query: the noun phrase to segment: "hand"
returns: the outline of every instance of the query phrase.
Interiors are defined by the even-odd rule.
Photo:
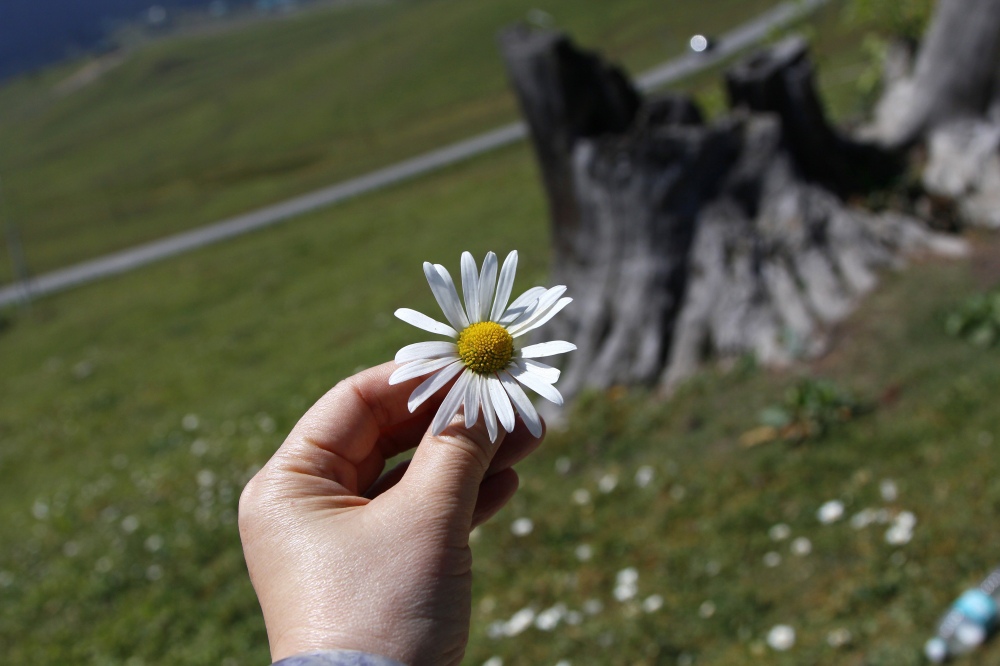
[[[239,526],[249,573],[262,608],[273,660],[310,650],[351,649],[382,655],[414,666],[460,664],[467,643],[471,610],[471,553],[468,543],[470,530],[496,513],[515,493],[519,480],[511,467],[541,444],[520,422],[513,432],[491,444],[481,418],[470,431],[457,421],[436,438],[426,432],[441,399],[428,401],[412,415],[406,410],[407,397],[421,379],[390,387],[388,377],[397,366],[391,362],[341,381],[305,414],[273,457],[246,487],[240,499]],[[387,460],[418,445],[413,458],[380,477]]]

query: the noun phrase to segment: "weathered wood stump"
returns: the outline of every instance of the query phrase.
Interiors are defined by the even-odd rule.
[[[553,324],[552,336],[577,342],[560,386],[569,397],[583,388],[642,383],[669,387],[692,373],[707,355],[755,354],[765,363],[778,363],[823,351],[827,326],[848,314],[859,296],[874,286],[876,269],[897,262],[906,251],[931,245],[954,251],[911,219],[889,215],[877,217],[847,208],[838,196],[806,176],[797,142],[842,151],[846,165],[852,157],[849,143],[828,130],[825,139],[805,135],[825,121],[811,90],[811,67],[803,67],[804,52],[788,58],[788,45],[756,56],[754,62],[768,64],[758,81],[746,66],[730,78],[739,82],[736,100],[752,100],[721,121],[706,125],[692,100],[674,94],[642,101],[624,75],[591,53],[578,51],[564,35],[515,28],[502,34],[501,45],[510,76],[531,131],[551,210],[554,280],[568,285],[576,301]],[[776,113],[755,112],[780,97],[787,103]],[[837,178],[837,173],[816,171],[816,182]],[[787,116],[803,121],[791,131],[783,120]]]
[[[780,118],[787,143],[803,176],[841,194],[870,190],[883,187],[901,173],[905,165],[901,152],[887,149],[872,143],[856,141],[844,135],[828,122],[815,86],[813,67],[808,55],[808,45],[803,38],[792,36],[735,64],[725,74],[726,87],[731,107],[777,114]]]
[[[1000,3],[993,0],[949,0],[939,4],[915,60],[898,57],[892,75],[886,77],[886,92],[877,107],[873,124],[864,133],[886,145],[902,147],[923,146],[918,155],[927,157],[922,179],[924,188],[930,196],[926,201],[929,210],[943,207],[956,211],[962,224],[1000,228],[1000,38]]]

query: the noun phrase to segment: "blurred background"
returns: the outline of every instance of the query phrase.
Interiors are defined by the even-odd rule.
[[[997,348],[971,343],[945,324],[971,297],[1000,283],[999,243],[982,233],[968,261],[926,260],[892,275],[837,332],[832,353],[778,372],[745,358],[712,367],[683,385],[670,400],[639,386],[582,395],[539,453],[521,465],[522,489],[508,508],[474,534],[475,594],[468,664],[916,664],[950,600],[1000,562],[1000,541],[993,526],[1000,500]],[[267,636],[243,563],[236,523],[238,493],[308,406],[340,379],[413,343],[412,329],[391,317],[398,306],[435,311],[420,262],[457,267],[460,252],[521,252],[517,289],[547,282],[550,242],[546,204],[530,145],[515,141],[484,154],[251,233],[56,294],[24,293],[0,308],[0,643],[10,664],[268,664]],[[773,0],[547,0],[246,0],[89,0],[5,0],[0,6],[0,284],[7,286],[303,195],[516,121],[519,113],[496,44],[496,31],[518,21],[560,30],[636,75],[691,52],[693,35],[721,36],[778,4]],[[879,95],[883,56],[891,37],[920,38],[933,1],[832,0],[791,25],[773,28],[765,42],[795,32],[809,38],[821,96],[832,121],[848,128],[866,119]],[[721,73],[728,60],[670,84],[694,95],[709,117],[726,109]],[[969,663],[996,663],[1000,647],[980,649]],[[762,439],[759,428],[797,427]]]

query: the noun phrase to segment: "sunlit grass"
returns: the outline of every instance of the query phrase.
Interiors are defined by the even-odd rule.
[[[40,272],[239,213],[379,167],[516,119],[517,113],[497,48],[496,31],[523,18],[536,4],[531,0],[472,3],[459,0],[420,0],[322,9],[220,35],[154,42],[96,82],[66,97],[51,93],[57,77],[52,73],[0,87],[0,182],[4,196],[2,213],[19,227],[31,271]],[[587,1],[553,0],[544,7],[576,40],[637,71],[682,53],[691,31],[719,32],[772,5],[771,0],[714,0],[711,13],[695,0],[678,0],[665,7],[651,0]]]
[[[545,664],[915,664],[938,616],[957,593],[994,567],[999,546],[992,522],[1000,503],[997,352],[948,336],[944,320],[967,296],[997,284],[996,243],[987,243],[974,265],[927,262],[887,283],[838,334],[836,351],[824,360],[779,373],[758,369],[748,359],[693,379],[669,403],[638,390],[584,396],[561,431],[521,467],[522,489],[509,508],[477,533],[471,666],[501,656],[505,666]],[[419,267],[424,259],[454,265],[461,251],[521,251],[520,286],[545,282],[549,249],[545,208],[529,148],[521,145],[400,187],[127,275],[0,313],[0,641],[11,664],[267,664],[263,625],[243,564],[234,522],[238,491],[306,408],[339,378],[386,359],[413,337],[391,314],[399,306],[435,309]],[[492,40],[493,27],[526,11],[528,4],[438,1],[335,14],[306,25],[292,21],[271,42],[264,28],[222,41],[156,45],[77,98],[49,99],[56,74],[2,88],[0,178],[35,267],[48,267],[198,223],[438,144],[514,116]],[[676,15],[642,2],[569,4],[550,5],[558,23],[636,69],[677,53],[695,23],[707,32],[754,12],[755,3],[722,3],[714,14],[695,2],[676,3]],[[804,376],[828,379],[876,408],[846,423],[833,423],[823,439],[741,446],[740,438]],[[816,35],[834,74],[856,65],[843,31]],[[289,76],[243,82],[217,97],[218,83],[262,62]],[[776,624],[795,629],[795,646],[780,654],[766,644]],[[838,116],[856,109],[849,80],[832,86]],[[305,38],[317,39],[311,60],[277,66]],[[917,520],[908,539],[886,535],[907,511]],[[841,519],[824,524],[816,512],[833,500],[845,507]],[[402,30],[420,9],[429,32]],[[364,65],[356,74],[331,75],[346,63]],[[980,654],[980,664],[1000,660],[993,645]],[[416,61],[427,41],[436,60]],[[391,36],[400,51],[375,48]]]

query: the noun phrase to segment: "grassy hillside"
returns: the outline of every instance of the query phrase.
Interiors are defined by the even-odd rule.
[[[839,332],[838,350],[824,361],[777,374],[745,362],[697,378],[668,404],[637,391],[588,396],[539,453],[522,465],[523,489],[510,507],[477,533],[474,627],[467,663],[542,664],[914,664],[934,622],[954,596],[997,564],[1000,545],[991,521],[1000,505],[1000,417],[994,407],[1000,379],[997,349],[984,350],[945,335],[944,315],[967,295],[1000,281],[1000,245],[985,238],[974,263],[929,262],[887,279],[885,287]],[[390,317],[395,307],[435,308],[419,267],[424,259],[456,266],[460,251],[521,250],[520,287],[545,281],[548,251],[545,211],[529,149],[520,145],[415,182],[246,237],[0,315],[0,639],[6,662],[48,664],[266,664],[264,628],[243,564],[234,522],[238,491],[310,403],[342,376],[385,359],[414,338],[412,329]],[[524,14],[530,3],[399,2],[313,15],[224,37],[157,44],[76,95],[58,99],[47,92],[66,70],[0,88],[0,170],[7,213],[21,225],[33,267],[51,267],[202,222],[376,166],[514,117],[491,37],[496,26]],[[637,69],[677,52],[688,33],[732,24],[759,6],[749,2],[671,3],[669,11],[644,1],[565,3],[549,5],[558,22]],[[854,393],[871,410],[814,441],[741,447],[741,437],[802,378],[823,377]],[[855,109],[856,42],[839,29],[817,33],[824,86],[840,115]],[[797,645],[782,654],[766,646],[767,632],[778,623],[795,627]],[[912,541],[888,544],[885,533],[905,510],[916,516]],[[826,526],[815,516],[830,499],[844,503],[845,517]],[[995,644],[967,663],[996,663],[1000,650]],[[875,510],[873,525],[851,526],[865,508]],[[718,102],[715,82],[695,82]]]
[[[352,176],[512,120],[517,116],[495,44],[496,30],[523,17],[536,3],[526,0],[473,3],[456,0],[399,0],[316,10],[231,33],[157,42],[136,54],[92,84],[64,97],[51,92],[58,80],[72,72],[67,68],[0,87],[0,168],[4,213],[20,227],[31,270],[40,272],[248,210]],[[722,31],[772,5],[771,0],[714,0],[712,13],[695,0],[672,1],[669,10],[651,0],[590,1],[554,0],[545,5],[559,27],[567,29],[583,44],[595,45],[634,71],[682,53],[690,33]]]
[[[477,535],[474,631],[467,664],[501,655],[505,664],[747,663],[916,665],[921,644],[950,599],[994,565],[1000,546],[991,520],[1000,503],[995,399],[1000,383],[996,354],[945,335],[943,318],[958,301],[1000,278],[994,242],[975,264],[931,262],[887,279],[887,284],[840,333],[841,347],[822,363],[775,374],[746,363],[696,379],[668,404],[636,391],[590,396],[523,470],[523,488],[515,502]],[[521,286],[543,278],[546,245],[529,156],[521,147],[381,196],[153,268],[139,281],[125,277],[52,299],[7,320],[0,339],[0,511],[6,518],[0,526],[0,639],[12,663],[266,663],[263,628],[242,562],[234,521],[238,490],[311,401],[344,373],[389,358],[413,333],[388,315],[399,304],[433,309],[417,258],[456,263],[459,250],[521,249],[526,265]],[[827,377],[875,408],[816,441],[740,447],[740,437],[803,376]],[[887,522],[854,529],[849,519],[867,508],[917,516],[912,542],[893,546],[886,542]],[[797,645],[784,654],[765,647],[765,634],[779,622],[797,629]],[[845,504],[845,518],[825,526],[815,517],[820,506],[835,498]],[[525,607],[548,618],[516,634],[509,620]],[[510,527],[524,517],[534,522],[530,534],[515,537]],[[633,591],[615,580],[634,567]],[[788,524],[789,538],[774,540],[776,524]],[[829,646],[830,634],[850,638],[842,648]],[[885,481],[893,481],[898,496],[885,495]],[[980,663],[1000,657],[993,645]]]
[[[521,288],[543,279],[547,254],[543,213],[528,152],[519,147],[424,181],[149,269],[137,281],[133,275],[49,299],[7,318],[0,340],[0,516],[0,586],[0,639],[12,663],[123,663],[132,656],[154,663],[217,664],[229,654],[242,663],[267,663],[260,615],[246,576],[234,523],[236,498],[252,467],[263,462],[307,406],[340,378],[361,367],[389,360],[397,347],[412,341],[412,332],[390,315],[398,307],[434,308],[419,265],[424,258],[453,265],[462,250],[522,251]]]

